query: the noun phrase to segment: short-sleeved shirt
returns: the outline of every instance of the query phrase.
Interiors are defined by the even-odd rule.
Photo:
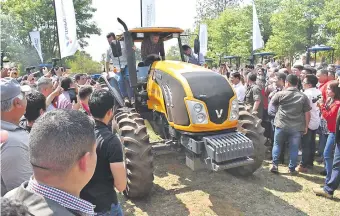
[[[8,131],[8,138],[5,143],[1,145],[1,197],[7,192],[15,188],[20,186],[23,182],[29,180],[33,172],[31,164],[30,164],[28,147],[29,139],[29,135],[27,131],[18,126],[8,122],[1,120],[1,129]]]
[[[72,105],[69,93],[66,91],[62,92],[58,97],[57,104],[57,108],[60,109],[72,109]]]
[[[306,126],[305,123],[305,113],[310,111],[311,109],[309,100],[307,96],[294,87],[290,87],[285,90],[279,92],[274,95],[271,101],[272,104],[278,108],[278,111],[276,115],[274,123],[276,127],[284,129],[293,129],[297,131],[304,131]]]
[[[121,46],[122,56],[118,57],[114,57],[112,51],[111,47],[110,46],[107,50],[106,57],[106,62],[110,62],[110,60],[112,60],[113,66],[117,68],[125,68],[125,67],[127,64],[127,55],[124,41],[120,42]]]
[[[261,120],[262,119],[263,113],[263,101],[261,89],[258,85],[254,84],[250,86],[249,85],[246,91],[245,98],[245,104],[250,105],[252,108],[254,105],[255,101],[260,101],[260,104],[257,111],[258,113],[257,117],[258,116]]]
[[[312,130],[316,130],[319,128],[320,124],[320,110],[316,103],[317,98],[322,94],[320,90],[316,88],[309,88],[304,91],[304,93],[308,98],[310,102],[311,110],[311,116],[308,128]]]
[[[145,38],[142,43],[141,48],[141,57],[144,62],[148,55],[154,54],[159,55],[162,57],[166,56],[165,55],[164,44],[162,39],[159,40],[157,44],[154,44],[151,40],[150,38]]]
[[[97,147],[96,149],[97,157],[97,163],[95,171],[93,177],[81,192],[80,196],[81,198],[90,202],[95,205],[96,205],[95,212],[104,212],[109,211],[112,204],[117,204],[118,202],[116,193],[114,187],[114,179],[110,168],[110,164],[113,163],[123,162],[123,156],[122,145],[118,136],[111,131],[110,127],[106,125],[102,122],[96,120],[95,130]]]
[[[242,83],[240,81],[238,84],[234,85],[233,86],[235,90],[237,98],[239,102],[243,102],[245,97],[246,89]]]

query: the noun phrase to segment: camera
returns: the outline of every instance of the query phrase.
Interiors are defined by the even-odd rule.
[[[77,95],[75,89],[76,88],[70,88],[66,91],[68,92],[70,97],[71,103],[73,103],[73,100],[76,104],[77,102]]]
[[[318,95],[317,97],[312,99],[312,103],[316,103],[317,101],[321,99],[322,95]]]

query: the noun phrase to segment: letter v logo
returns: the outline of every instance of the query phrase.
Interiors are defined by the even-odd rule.
[[[215,111],[216,113],[218,118],[222,118],[221,117],[223,113],[223,109],[218,110],[220,111],[216,110]]]

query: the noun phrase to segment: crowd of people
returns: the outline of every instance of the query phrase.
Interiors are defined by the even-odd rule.
[[[116,191],[123,192],[127,186],[127,175],[121,141],[117,134],[112,132],[111,121],[113,119],[115,99],[109,90],[95,81],[85,74],[77,74],[71,77],[62,67],[48,69],[43,67],[40,79],[33,74],[18,77],[17,67],[1,70],[1,183],[2,209],[22,215],[123,215],[122,209],[118,201]],[[340,167],[338,136],[340,118],[338,114],[340,106],[340,72],[332,65],[315,69],[307,65],[295,65],[291,68],[289,64],[280,65],[272,61],[267,64],[246,67],[238,71],[231,71],[227,65],[222,65],[220,73],[227,76],[233,86],[239,102],[244,103],[249,111],[262,120],[272,157],[271,173],[279,173],[278,167],[284,151],[289,146],[289,173],[294,175],[298,172],[306,172],[313,167],[316,155],[321,156],[324,163],[325,186],[314,190],[316,194],[330,198],[340,183],[339,171]],[[134,101],[131,87],[125,79],[128,75],[127,61],[123,58],[127,51],[123,48],[123,54],[117,62],[117,57],[112,55],[111,48],[107,53],[107,63],[112,60],[114,65],[121,68],[118,81],[122,96],[130,102]],[[162,46],[154,46],[162,43],[158,35],[151,35],[142,45],[143,59],[150,54],[159,54],[164,59]],[[184,45],[183,49],[190,63],[202,65],[202,57],[194,56],[191,47]],[[106,36],[110,45],[115,39],[115,35],[111,33]],[[299,149],[302,151],[302,160],[298,162]],[[316,149],[316,139],[318,133],[320,143]],[[109,64],[105,64],[108,72]]]
[[[334,65],[322,66],[316,69],[308,65],[295,65],[291,68],[289,63],[284,65],[274,64],[275,62],[272,61],[266,64],[259,64],[254,67],[247,67],[243,70],[237,71],[231,71],[228,66],[221,74],[228,76],[235,90],[238,100],[244,103],[250,112],[262,119],[262,125],[265,129],[265,135],[268,139],[268,149],[271,153],[272,164],[270,171],[274,173],[279,173],[278,166],[287,147],[289,151],[289,173],[295,175],[299,172],[306,172],[314,167],[315,155],[322,158],[318,161],[324,163],[324,170],[320,174],[325,176],[325,187],[314,189],[314,192],[318,195],[330,198],[340,183],[339,169],[340,169],[338,136],[339,126],[338,125],[340,109],[340,72]],[[318,148],[316,148],[316,143],[317,133],[319,137]],[[299,150],[302,154],[300,163],[298,160]]]
[[[114,98],[108,89],[102,87],[88,78],[87,74],[78,74],[73,77],[67,75],[60,69],[54,68],[35,81],[29,82],[3,70],[0,86],[1,90],[1,193],[2,199],[1,206],[3,215],[96,215],[124,215],[117,199],[116,190],[121,192],[125,189],[127,184],[125,164],[123,160],[122,144],[117,134],[113,133],[110,125],[113,115]],[[13,67],[10,71],[17,70]]]

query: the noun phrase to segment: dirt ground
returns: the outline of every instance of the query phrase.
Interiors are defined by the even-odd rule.
[[[322,170],[321,166],[317,166],[307,174],[300,174],[297,176],[290,176],[287,172],[287,166],[279,166],[280,175],[276,175],[269,172],[269,161],[265,161],[262,168],[256,171],[253,176],[246,178],[235,177],[223,171],[218,173],[209,171],[205,171],[192,172],[185,164],[185,155],[178,153],[167,155],[156,156],[154,162],[155,172],[154,187],[149,197],[136,201],[126,200],[121,194],[120,199],[126,215],[173,216],[184,216],[188,215],[197,216],[209,215],[228,216],[241,215],[258,216],[278,216],[285,215],[290,216],[301,215],[340,216],[340,192],[336,190],[335,199],[331,200],[315,196],[312,192],[312,188],[317,187],[323,183],[324,177],[317,174]],[[151,139],[155,139],[151,133]]]

